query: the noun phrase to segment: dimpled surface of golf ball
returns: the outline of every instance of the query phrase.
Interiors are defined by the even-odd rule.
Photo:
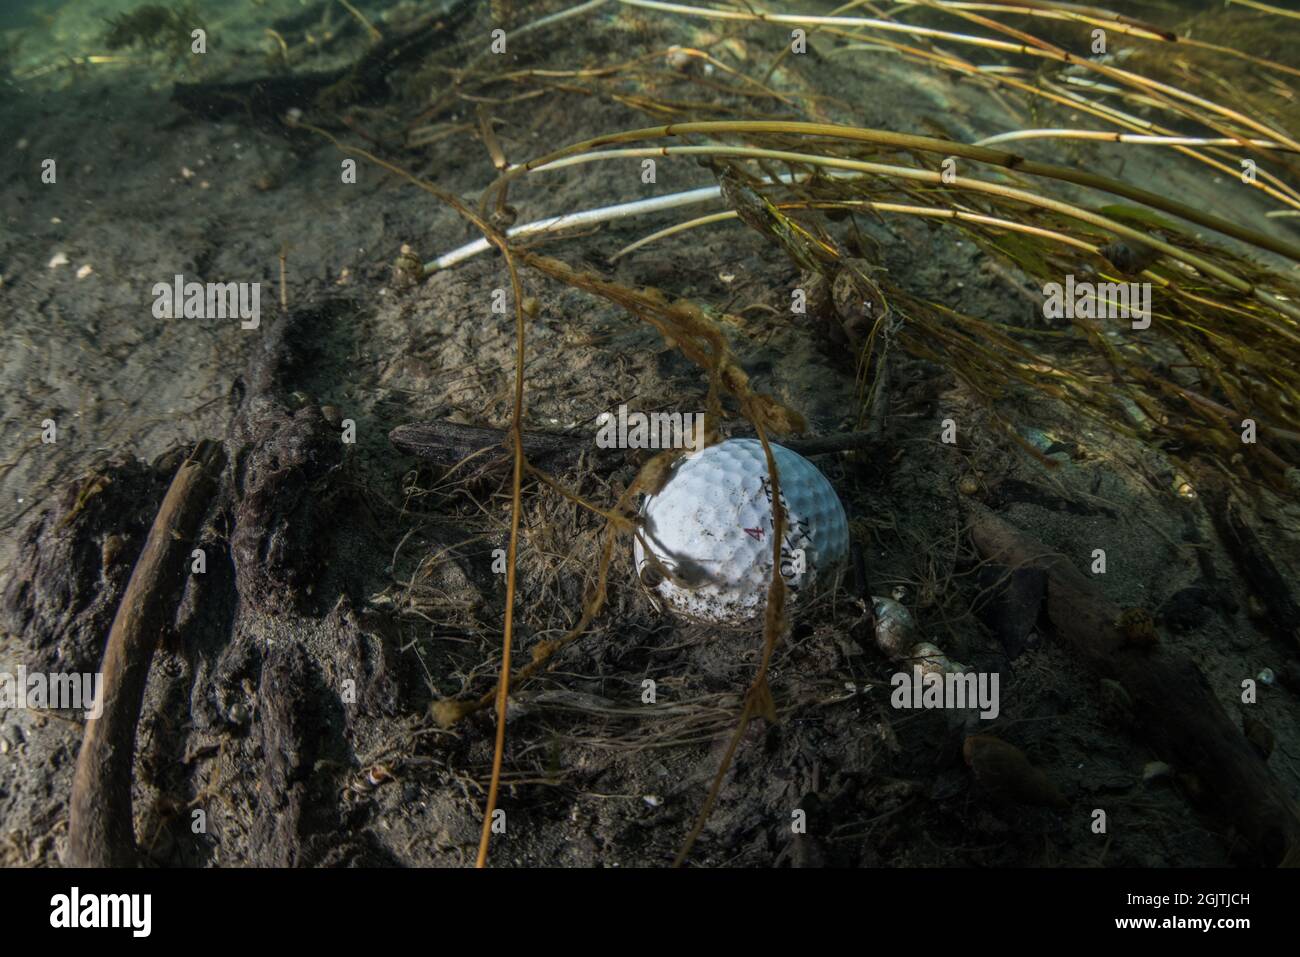
[[[770,481],[762,445],[757,439],[729,439],[681,459],[660,491],[646,499],[641,510],[645,543],[670,575],[664,577],[651,565],[639,537],[633,546],[637,569],[645,581],[659,579],[654,588],[673,610],[689,618],[708,623],[739,626],[753,622],[763,611],[772,575],[774,521]],[[826,577],[848,557],[848,530],[845,510],[829,481],[810,461],[783,447],[772,443],[786,514],[786,526],[782,552],[782,570],[792,604],[820,577]]]

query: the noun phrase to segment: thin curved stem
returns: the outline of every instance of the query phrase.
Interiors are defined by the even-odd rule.
[[[775,14],[720,10],[654,0],[617,0],[622,4],[707,19],[761,22],[789,25],[825,25],[844,26],[888,32],[897,32],[1025,55],[1081,67],[1138,86],[1153,90],[1242,124],[1267,136],[1277,138],[1300,151],[1300,144],[1280,132],[1234,110],[1175,87],[1126,70],[1079,57],[992,20],[956,9],[954,14],[1016,37],[1020,43],[872,18],[794,14]]]
[[[1300,246],[1233,223],[1188,205],[1108,177],[1063,166],[1032,161],[1013,153],[959,143],[939,138],[833,124],[790,121],[743,121],[708,121],[672,124],[613,133],[579,142],[505,171],[488,190],[500,189],[512,179],[553,161],[608,145],[694,134],[730,135],[735,134],[765,134],[831,138],[958,157],[1027,174],[1060,180],[1120,196],[1300,262]]]
[[[777,209],[827,209],[864,208],[877,212],[951,219],[981,224],[1042,237],[1092,253],[1100,252],[1096,245],[1060,232],[996,217],[943,207],[929,207],[862,200],[791,202],[774,204]],[[738,218],[736,210],[726,210],[682,222],[650,234],[624,247],[609,258],[611,263],[636,250],[657,241],[688,230]]]
[[[597,151],[567,157],[533,169],[555,169],[560,162],[566,165],[628,156],[689,155],[731,156],[753,159],[764,159],[888,176],[993,195],[1050,210],[1158,250],[1172,259],[1179,261],[1221,281],[1245,295],[1254,292],[1251,284],[1200,256],[1182,249],[1155,236],[1077,206],[1020,189],[962,176],[953,176],[946,181],[943,175],[934,171],[810,154],[750,147],[708,146],[673,146]]]
[[[1064,128],[1015,130],[978,140],[974,145],[985,146],[1014,141],[1045,138],[1093,140],[1131,144],[1177,146],[1238,146],[1247,145],[1259,148],[1297,152],[1291,148],[1269,140],[1228,137],[1212,138],[1127,134],[1114,131]]]

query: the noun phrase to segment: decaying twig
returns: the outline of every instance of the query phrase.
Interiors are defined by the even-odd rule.
[[[451,467],[475,455],[480,467],[503,466],[510,462],[509,434],[506,430],[441,421],[398,426],[389,433],[390,442],[400,450],[445,467]],[[615,464],[623,461],[623,450],[601,449],[594,442],[595,432],[549,432],[528,430],[523,439],[525,454],[531,464],[545,469],[575,465],[583,452],[588,452],[598,460]],[[866,448],[880,441],[875,431],[864,431],[803,438],[781,438],[779,444],[804,456],[811,456]],[[743,430],[738,436],[751,435]]]
[[[206,509],[215,480],[226,460],[222,444],[204,440],[178,470],[158,512],[113,621],[104,655],[98,703],[103,713],[88,720],[72,785],[66,864],[78,867],[124,867],[138,864],[134,837],[131,789],[135,734],[150,664],[161,633],[171,619],[183,580],[184,563]]]
[[[502,467],[512,461],[508,430],[467,425],[443,421],[429,423],[398,426],[389,433],[390,442],[399,450],[445,467],[452,467],[472,457],[478,468]],[[583,451],[605,452],[595,445],[592,434],[582,434],[527,430],[523,437],[524,452],[529,462],[539,467],[555,469],[575,465]]]

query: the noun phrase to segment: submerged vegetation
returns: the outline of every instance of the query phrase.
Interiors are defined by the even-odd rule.
[[[190,52],[193,30],[205,27],[194,4],[165,5],[161,4],[144,4],[127,13],[109,18],[103,42],[110,50],[141,49],[166,55],[176,61]]]

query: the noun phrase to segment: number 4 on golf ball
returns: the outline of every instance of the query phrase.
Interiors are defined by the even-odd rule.
[[[641,513],[643,525],[633,547],[637,571],[645,581],[659,580],[656,589],[672,610],[697,621],[726,625],[745,625],[762,613],[772,575],[774,521],[771,484],[761,443],[753,438],[729,439],[681,459],[660,491],[643,502]],[[780,567],[793,601],[817,579],[831,574],[848,556],[848,531],[845,510],[827,478],[808,459],[772,443],[787,518]],[[646,554],[647,546],[669,575],[662,576]]]

